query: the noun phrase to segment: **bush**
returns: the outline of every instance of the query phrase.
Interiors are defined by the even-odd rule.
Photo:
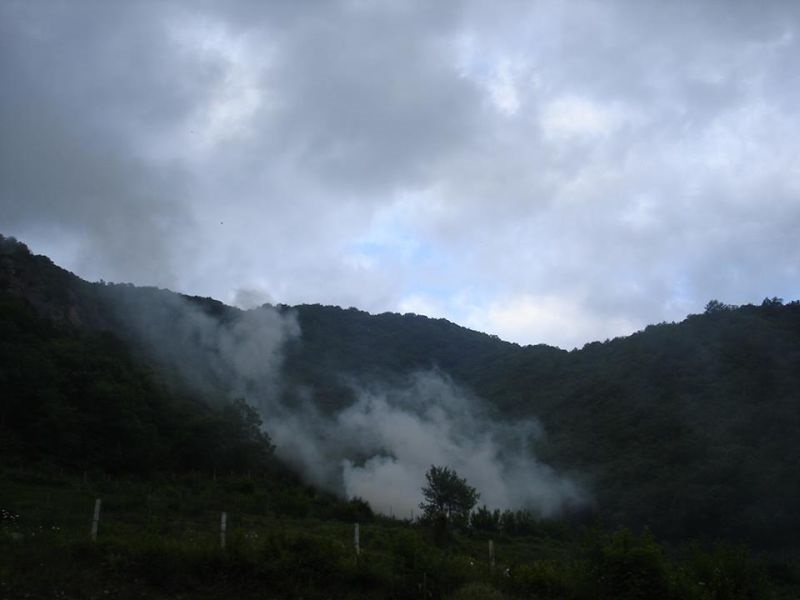
[[[516,567],[509,571],[509,588],[515,593],[526,597],[531,596],[538,598],[562,598],[569,597],[572,593],[574,588],[572,574],[563,563],[553,561],[539,560],[529,564]]]
[[[345,553],[344,546],[329,539],[304,534],[292,535],[278,533],[267,536],[261,548],[261,555],[264,571],[273,580],[286,582],[293,589],[303,589],[334,585],[342,578],[341,558]]]
[[[745,548],[721,544],[708,553],[696,547],[693,549],[689,564],[691,579],[701,592],[700,598],[712,598],[716,600],[755,600],[771,597],[769,590],[770,586],[765,569],[751,558]]]
[[[665,600],[675,598],[669,566],[662,549],[648,532],[639,538],[626,529],[623,529],[608,536],[603,536],[595,542],[589,553],[586,569],[583,576],[584,592],[590,597],[614,598],[620,600]]]

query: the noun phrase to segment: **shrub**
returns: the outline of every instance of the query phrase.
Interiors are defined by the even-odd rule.
[[[572,575],[564,564],[553,561],[539,560],[532,563],[515,567],[509,571],[509,588],[516,594],[527,596],[531,595],[537,598],[560,598],[569,597],[573,587],[572,582]]]
[[[614,598],[620,600],[664,600],[674,598],[670,567],[661,548],[648,532],[638,538],[627,529],[623,529],[608,536],[602,536],[590,550],[583,578],[585,586],[584,591],[592,597]]]
[[[700,597],[718,600],[756,600],[770,597],[769,590],[770,586],[765,569],[751,558],[745,548],[720,543],[712,551],[707,552],[695,547],[689,562],[691,578],[695,584],[703,592]]]

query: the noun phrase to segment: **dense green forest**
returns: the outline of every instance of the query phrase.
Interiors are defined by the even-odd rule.
[[[359,311],[317,306],[295,306],[304,336],[290,351],[286,369],[319,387],[321,397],[347,395],[346,387],[337,390],[338,374],[347,372],[373,376],[382,370],[398,372],[436,365],[483,397],[497,413],[509,419],[532,416],[541,420],[547,436],[538,443],[537,454],[552,465],[583,475],[595,495],[597,512],[609,523],[639,527],[647,525],[662,536],[677,539],[696,536],[742,540],[759,547],[795,546],[800,516],[794,508],[800,499],[800,470],[796,432],[800,430],[800,303],[769,299],[759,306],[732,307],[712,302],[704,314],[690,316],[682,323],[653,325],[629,337],[594,343],[572,353],[546,346],[520,347],[438,320],[409,315],[388,314],[373,316]]]
[[[255,410],[240,400],[216,405],[200,402],[165,387],[156,373],[133,359],[123,343],[113,333],[83,329],[66,322],[56,322],[40,317],[26,298],[3,291],[0,295],[0,394],[4,398],[0,408],[0,448],[5,456],[25,461],[54,461],[74,469],[99,469],[112,473],[150,473],[156,470],[184,471],[193,469],[246,471],[266,468],[271,464],[273,447],[261,429],[261,421]]]
[[[194,306],[203,324],[224,323],[232,332],[253,315],[210,299],[185,297],[163,290],[83,281],[10,238],[0,238],[0,450],[3,466],[0,499],[6,557],[0,578],[24,587],[33,580],[25,570],[67,548],[73,561],[63,573],[99,569],[122,589],[126,567],[135,570],[153,596],[143,565],[172,560],[182,576],[155,570],[174,592],[187,582],[229,592],[234,581],[249,581],[255,598],[278,573],[265,571],[258,557],[287,561],[283,568],[312,569],[302,558],[310,551],[341,589],[358,589],[352,597],[419,597],[421,584],[436,598],[465,585],[464,597],[490,597],[498,589],[513,597],[750,598],[771,578],[791,586],[797,577],[788,565],[798,553],[800,486],[797,434],[800,429],[800,303],[767,298],[761,305],[729,306],[716,301],[680,323],[654,325],[628,337],[590,344],[570,352],[546,346],[521,347],[440,319],[311,305],[273,307],[288,329],[279,359],[269,370],[279,369],[285,385],[273,389],[271,379],[250,373],[239,390],[223,384],[238,367],[197,339],[198,354],[179,364],[135,335],[134,313],[179,336],[175,297]],[[352,381],[390,381],[411,372],[434,369],[484,400],[491,417],[503,421],[536,418],[544,430],[534,449],[539,459],[581,482],[591,493],[591,504],[562,520],[544,520],[533,512],[501,512],[485,506],[443,546],[420,525],[374,516],[368,504],[317,490],[275,456],[270,427],[244,399],[253,390],[313,399],[322,411],[335,411],[355,401]],[[135,544],[123,525],[100,548],[62,537],[22,547],[17,513],[27,513],[30,524],[47,522],[41,498],[87,503],[100,493],[116,498],[119,519],[152,536]],[[283,528],[267,540],[235,539],[235,558],[216,556],[208,539],[198,547],[183,538],[215,509],[244,512],[260,527]],[[378,550],[365,562],[340,562],[340,540],[352,535],[325,523],[373,522]],[[488,537],[499,540],[504,567],[517,574],[506,581],[493,571],[471,571],[459,561],[483,560]],[[275,597],[312,596],[324,586],[312,577],[302,591],[287,579]],[[759,566],[734,546],[712,547],[715,542],[742,543],[769,558],[771,567]],[[727,573],[711,595],[703,595],[712,572]],[[157,533],[178,528],[180,540],[157,541]],[[152,525],[152,497],[162,509],[158,525]],[[127,507],[124,495],[148,500]],[[209,584],[210,572],[222,578]],[[120,564],[106,564],[111,554]]]

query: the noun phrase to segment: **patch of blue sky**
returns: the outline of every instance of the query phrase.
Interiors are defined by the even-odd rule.
[[[401,264],[419,267],[430,266],[444,262],[445,254],[438,248],[422,239],[411,236],[399,236],[389,240],[364,240],[356,242],[349,247],[349,252],[367,257],[381,264]]]

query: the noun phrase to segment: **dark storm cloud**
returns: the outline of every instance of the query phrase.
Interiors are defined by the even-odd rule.
[[[381,310],[413,310],[438,314],[521,341],[575,344],[631,331],[649,322],[680,318],[715,296],[727,302],[757,301],[766,296],[799,297],[796,234],[800,218],[798,148],[800,77],[797,66],[800,6],[791,2],[463,2],[348,2],[6,2],[0,6],[0,228],[90,277],[165,284],[234,302],[238,290],[284,302],[321,301]]]
[[[79,253],[112,275],[163,283],[171,280],[172,239],[187,217],[181,204],[182,176],[179,166],[154,165],[146,160],[148,134],[169,126],[196,102],[195,95],[205,80],[215,77],[213,64],[190,73],[158,34],[159,26],[131,4],[112,6],[105,2],[80,5],[56,3],[7,3],[2,6],[2,41],[4,47],[0,61],[0,119],[3,139],[0,149],[0,203],[3,227],[16,232],[66,230],[82,240]]]
[[[459,78],[448,63],[448,46],[436,31],[415,32],[409,14],[375,13],[359,16],[338,15],[338,20],[305,27],[282,51],[288,58],[275,73],[275,86],[282,90],[281,106],[275,116],[280,141],[297,153],[300,164],[328,181],[381,193],[398,184],[410,185],[430,179],[441,155],[450,151],[472,133],[474,115],[480,99],[474,86]]]

